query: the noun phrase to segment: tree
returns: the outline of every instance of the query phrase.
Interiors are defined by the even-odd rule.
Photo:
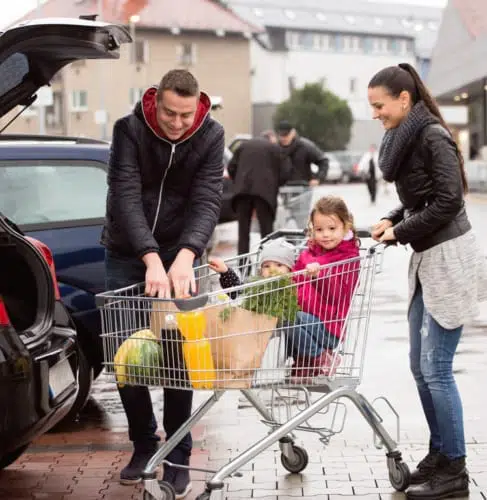
[[[300,135],[313,141],[325,151],[344,150],[350,139],[353,116],[347,102],[323,87],[321,83],[306,84],[303,88],[293,90],[289,99],[281,103],[277,108],[273,118],[275,127],[281,120],[287,120],[296,128]]]

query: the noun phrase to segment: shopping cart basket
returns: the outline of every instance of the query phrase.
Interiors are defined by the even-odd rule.
[[[299,183],[295,184],[290,184],[283,186],[279,189],[277,221],[277,227],[288,228],[294,228],[303,229],[307,227],[310,213],[313,196],[313,189],[306,183]]]
[[[273,444],[279,443],[282,464],[288,472],[297,473],[307,468],[308,456],[305,450],[295,445],[293,431],[317,432],[324,443],[341,430],[311,425],[311,420],[331,406],[340,404],[339,399],[346,398],[352,401],[385,447],[390,480],[395,489],[402,491],[409,485],[409,471],[395,442],[382,425],[382,419],[368,400],[355,389],[361,383],[374,280],[377,270],[377,246],[372,246],[356,258],[321,267],[317,276],[308,276],[306,271],[256,280],[248,279],[240,285],[229,289],[220,290],[218,277],[206,265],[196,269],[199,294],[187,299],[163,300],[144,296],[144,283],[97,295],[97,303],[101,310],[105,368],[117,384],[149,385],[173,389],[211,391],[211,395],[158,451],[150,460],[144,472],[144,499],[174,500],[175,494],[171,485],[157,480],[156,471],[161,464],[179,467],[164,460],[183,437],[218,401],[226,390],[240,390],[271,428],[269,434],[217,471],[205,471],[213,474],[199,500],[212,500],[223,494],[224,479],[238,474],[239,469]],[[325,299],[322,303],[335,305],[333,315],[320,314],[321,321],[311,320],[300,326],[325,328],[333,332],[337,341],[335,350],[321,344],[317,350],[322,353],[296,366],[299,356],[295,354],[296,346],[302,346],[305,337],[298,326],[295,295],[303,285],[316,287]],[[287,404],[292,391],[304,390],[304,402],[295,414],[283,419],[277,416],[276,407]],[[269,389],[273,393],[273,404],[270,408],[262,402],[256,389]],[[228,264],[238,266],[239,257],[227,260]],[[303,242],[302,238],[295,241],[297,253]],[[315,392],[319,398],[313,401],[308,395]],[[341,293],[346,289],[351,292],[348,298]],[[316,343],[320,343],[321,335],[316,335]]]

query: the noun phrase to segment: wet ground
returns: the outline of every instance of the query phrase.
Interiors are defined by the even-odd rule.
[[[68,428],[44,436],[37,440],[17,462],[0,474],[0,499],[42,499],[57,500],[142,499],[141,485],[130,487],[118,485],[119,471],[130,459],[131,447],[126,434],[126,421],[113,381],[103,374],[95,383],[92,398],[78,421]],[[299,436],[310,456],[310,464],[302,475],[291,476],[282,468],[277,447],[273,446],[242,468],[242,479],[229,479],[223,495],[226,499],[257,498],[280,500],[298,497],[302,498],[339,499],[358,495],[373,499],[403,497],[390,487],[383,450],[377,450],[372,444],[372,433],[366,422],[350,404],[344,430],[334,437],[326,448],[312,435]],[[373,312],[369,328],[366,363],[361,391],[371,400],[378,396],[386,396],[394,405],[400,416],[400,447],[410,464],[421,458],[427,447],[427,432],[414,385],[408,369],[408,349],[406,315],[408,251],[403,248],[391,248],[385,253],[382,272],[377,276]],[[466,328],[455,363],[455,369],[464,404],[465,422],[471,478],[472,498],[487,498],[487,430],[485,426],[487,396],[484,388],[487,372],[487,302],[478,319]],[[240,400],[238,392],[230,392],[198,423],[193,432],[195,444],[192,462],[194,467],[217,468],[266,435],[267,430],[260,422],[254,410]],[[364,185],[321,187],[319,193],[333,192],[344,196],[355,214],[357,226],[369,226],[396,204],[393,193],[385,196],[380,189],[377,206],[369,205]],[[487,198],[472,195],[469,205],[470,217],[485,249],[487,237],[484,230],[487,211]],[[218,229],[219,244],[215,251],[223,256],[235,253],[235,224]],[[192,500],[203,491],[205,473],[193,473],[194,488],[188,499]],[[394,435],[395,417],[382,406],[385,427]],[[161,390],[154,389],[152,393],[157,415],[161,415],[163,404]],[[200,392],[195,394],[196,406],[209,394]]]

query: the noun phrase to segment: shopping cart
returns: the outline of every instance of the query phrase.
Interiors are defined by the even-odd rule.
[[[391,485],[398,491],[406,490],[410,481],[410,473],[394,440],[385,429],[382,419],[373,406],[357,389],[362,377],[374,282],[380,246],[375,245],[361,251],[360,257],[321,267],[318,276],[308,276],[306,271],[256,280],[247,277],[248,269],[257,272],[259,250],[247,259],[241,285],[221,291],[218,276],[205,265],[196,269],[198,294],[187,299],[163,300],[144,296],[144,283],[97,295],[97,305],[101,308],[105,367],[114,382],[120,384],[149,385],[167,388],[212,391],[207,399],[149,461],[144,472],[144,499],[174,500],[175,494],[171,485],[156,479],[157,468],[164,465],[203,471],[212,474],[198,500],[224,498],[224,479],[240,475],[239,469],[278,441],[283,468],[292,473],[302,472],[309,462],[306,450],[295,444],[294,431],[316,432],[325,445],[334,434],[342,431],[346,412],[342,412],[342,426],[339,415],[344,406],[340,399],[345,398],[353,402],[385,449]],[[219,400],[226,390],[239,390],[270,428],[270,433],[217,471],[190,468],[169,463],[165,459],[183,437]],[[336,349],[318,346],[324,355],[300,362],[294,351],[304,338],[303,332],[297,327],[295,293],[301,286],[311,286],[320,290],[327,304],[334,304],[336,312],[315,322],[335,333],[339,340]],[[267,239],[284,236],[295,243],[297,254],[305,243],[303,231],[278,231]],[[271,391],[271,404],[264,404],[259,395],[260,390]],[[241,255],[225,261],[238,272]],[[332,409],[332,425],[323,427],[322,417]],[[348,298],[336,291],[350,289]],[[388,404],[398,418],[397,413],[385,398],[380,398]]]
[[[313,196],[313,188],[309,187],[308,183],[300,183],[288,184],[279,188],[278,205],[276,227],[283,228],[292,228],[303,229],[307,227]]]

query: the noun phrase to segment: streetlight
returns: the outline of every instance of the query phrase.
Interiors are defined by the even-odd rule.
[[[132,52],[131,50],[132,58],[132,63],[136,64],[136,25],[140,20],[140,16],[138,15],[132,15],[129,19],[129,23],[130,33],[132,40]]]

